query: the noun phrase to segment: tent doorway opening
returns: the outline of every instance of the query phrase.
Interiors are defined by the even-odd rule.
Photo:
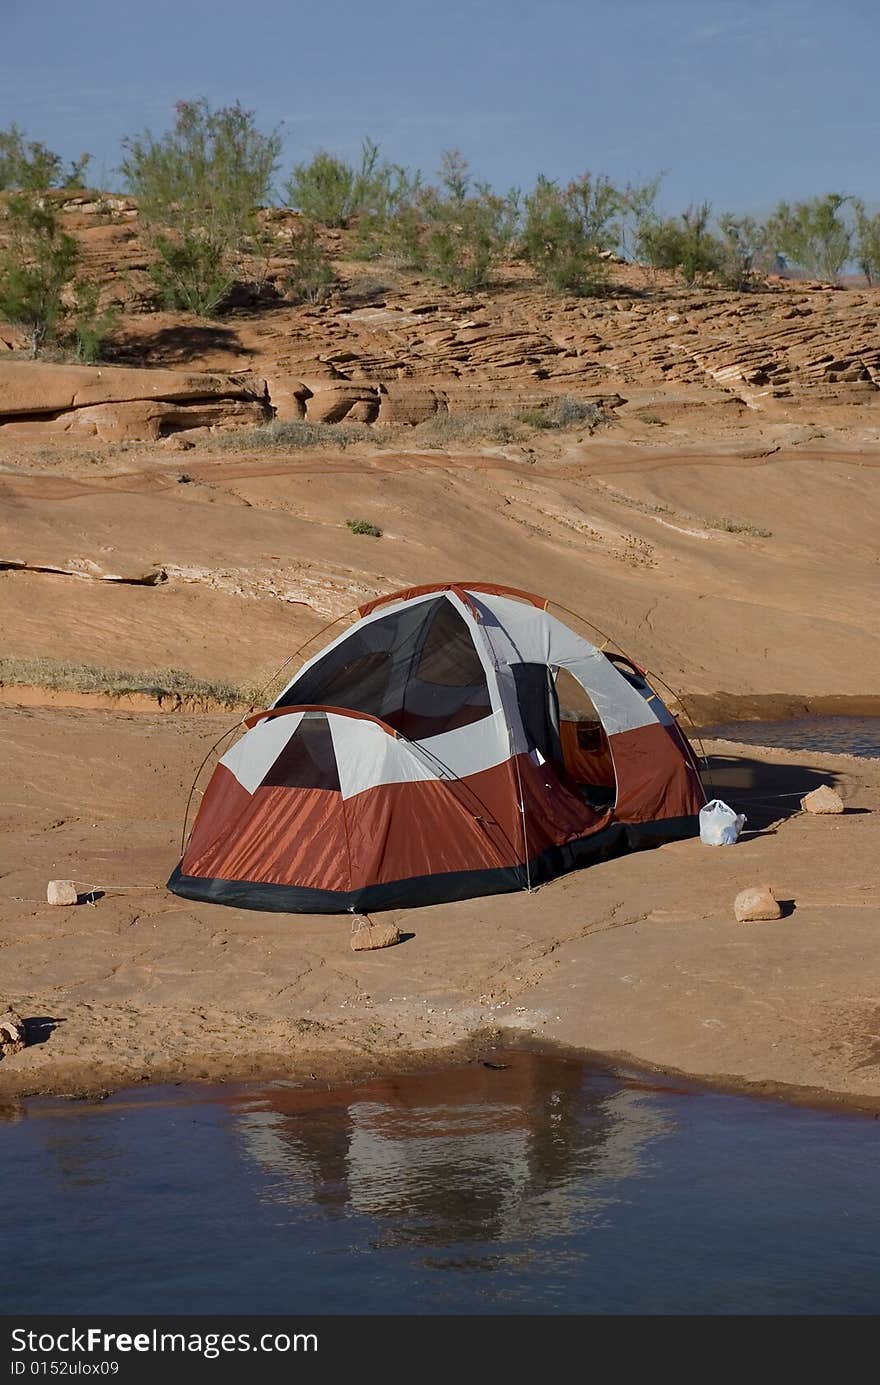
[[[557,708],[562,761],[566,774],[575,785],[579,794],[589,806],[601,810],[614,807],[617,797],[616,775],[609,740],[592,699],[575,677],[564,667],[556,671],[553,691]]]
[[[523,663],[513,666],[520,712],[530,742],[589,807],[601,812],[614,807],[617,797],[616,775],[608,737],[592,699],[575,677],[565,667],[553,668],[538,663]]]

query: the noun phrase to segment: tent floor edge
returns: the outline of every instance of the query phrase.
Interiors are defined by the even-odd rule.
[[[626,852],[698,835],[698,817],[689,816],[638,824],[611,823],[598,832],[558,846],[549,847],[530,861],[528,873],[522,864],[489,869],[440,873],[368,886],[349,892],[341,892],[267,882],[187,876],[178,864],[168,882],[168,888],[179,897],[258,911],[321,914],[376,913],[392,909],[415,908],[526,889],[528,879],[535,887],[583,866]]]

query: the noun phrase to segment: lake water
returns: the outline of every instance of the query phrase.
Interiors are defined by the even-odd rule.
[[[137,1089],[98,1103],[32,1100],[0,1121],[0,1237],[4,1261],[3,1312],[425,1313],[873,1313],[880,1309],[880,1121],[613,1075],[577,1059],[492,1051],[482,1063],[333,1090],[280,1083],[264,1087]]]
[[[747,744],[852,755],[880,759],[880,717],[861,717],[833,716],[829,717],[806,717],[774,722],[740,722],[717,724],[701,729],[699,733],[702,737],[736,741]]]

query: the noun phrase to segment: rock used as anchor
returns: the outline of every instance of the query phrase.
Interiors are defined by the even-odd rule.
[[[352,950],[373,950],[383,948],[397,944],[401,939],[400,931],[395,924],[388,923],[374,925],[368,924],[357,928],[351,938],[351,944]]]
[[[14,1054],[22,1050],[26,1046],[25,1025],[19,1014],[10,1008],[4,1012],[0,1012],[0,1059]]]
[[[47,887],[47,901],[50,905],[63,906],[77,905],[78,895],[75,882],[71,880],[50,880]]]
[[[803,811],[814,815],[841,814],[844,810],[843,799],[830,785],[822,784],[816,789],[810,792],[801,799],[801,807]]]
[[[781,908],[770,885],[760,885],[744,889],[735,897],[734,908],[736,920],[741,922],[778,920],[782,915]]]

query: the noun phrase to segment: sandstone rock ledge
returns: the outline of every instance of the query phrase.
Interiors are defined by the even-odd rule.
[[[170,433],[201,427],[227,427],[257,425],[273,417],[266,380],[248,374],[195,373],[165,369],[133,369],[121,367],[57,365],[25,361],[0,361],[0,436],[38,436],[77,433],[104,441],[155,440]]]

